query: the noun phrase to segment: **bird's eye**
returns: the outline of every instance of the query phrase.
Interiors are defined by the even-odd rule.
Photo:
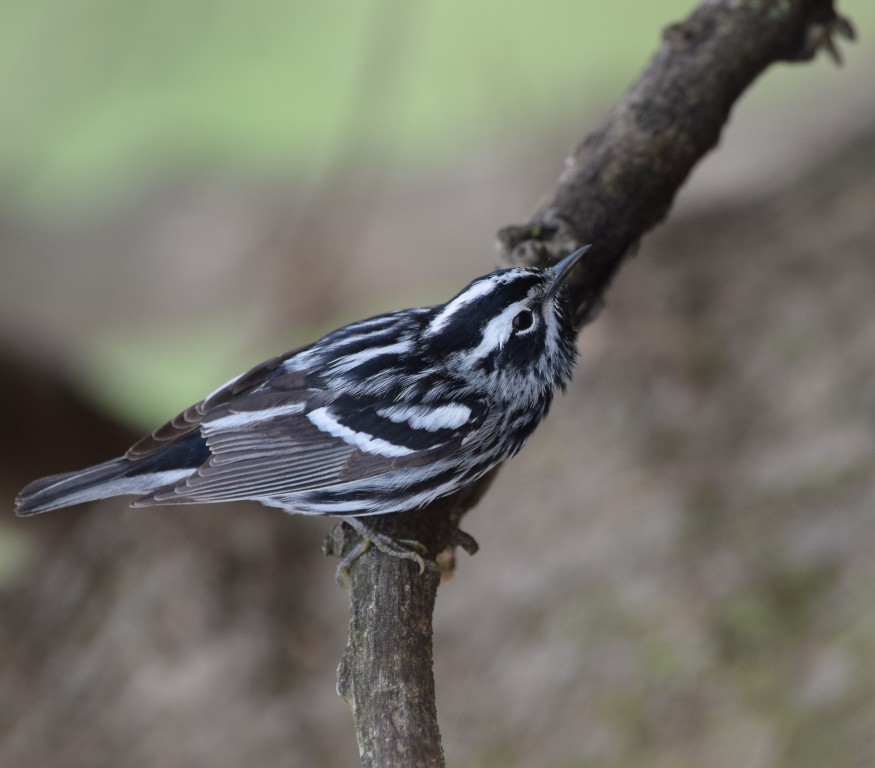
[[[533,325],[534,319],[533,314],[530,310],[526,309],[519,312],[512,320],[512,328],[516,331],[523,331],[528,329]]]

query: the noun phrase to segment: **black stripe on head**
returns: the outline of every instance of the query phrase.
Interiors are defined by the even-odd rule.
[[[533,287],[542,279],[538,272],[513,268],[496,272],[474,281],[450,301],[435,308],[433,316],[425,331],[423,339],[436,354],[475,347],[480,343],[483,330],[488,322],[508,306],[525,298]]]

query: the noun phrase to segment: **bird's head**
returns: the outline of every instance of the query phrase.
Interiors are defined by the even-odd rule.
[[[567,276],[590,246],[584,246],[551,267],[541,270],[530,268],[511,268],[491,273],[475,280],[449,301],[434,308],[422,331],[421,340],[434,356],[441,357],[473,383],[482,382],[482,389],[498,399],[519,400],[540,399],[558,386],[564,388],[570,377],[576,353],[576,332],[572,318],[572,310],[564,289]]]

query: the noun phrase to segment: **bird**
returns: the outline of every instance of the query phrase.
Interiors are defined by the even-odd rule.
[[[27,485],[16,498],[16,515],[25,517],[109,497],[135,495],[132,506],[177,505],[250,500],[289,512],[340,517],[362,536],[363,548],[372,544],[387,554],[414,560],[423,570],[422,546],[410,541],[397,541],[368,525],[366,517],[416,510],[471,484],[519,451],[549,411],[555,389],[566,390],[576,359],[576,329],[567,288],[569,275],[592,245],[585,245],[548,268],[514,267],[494,271],[477,278],[444,304],[389,312],[343,326],[311,344],[268,360],[232,379],[134,444],[124,455],[88,468],[42,478]]]

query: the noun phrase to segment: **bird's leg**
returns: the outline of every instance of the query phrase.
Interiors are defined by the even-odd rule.
[[[374,529],[355,517],[344,517],[343,520],[361,536],[361,540],[347,553],[343,557],[336,571],[336,580],[342,587],[348,580],[352,563],[372,546],[378,549],[381,553],[397,558],[411,560],[415,562],[419,568],[420,575],[425,572],[426,567],[437,567],[437,565],[426,561],[423,556],[428,554],[428,550],[421,542],[410,539],[395,539]]]

